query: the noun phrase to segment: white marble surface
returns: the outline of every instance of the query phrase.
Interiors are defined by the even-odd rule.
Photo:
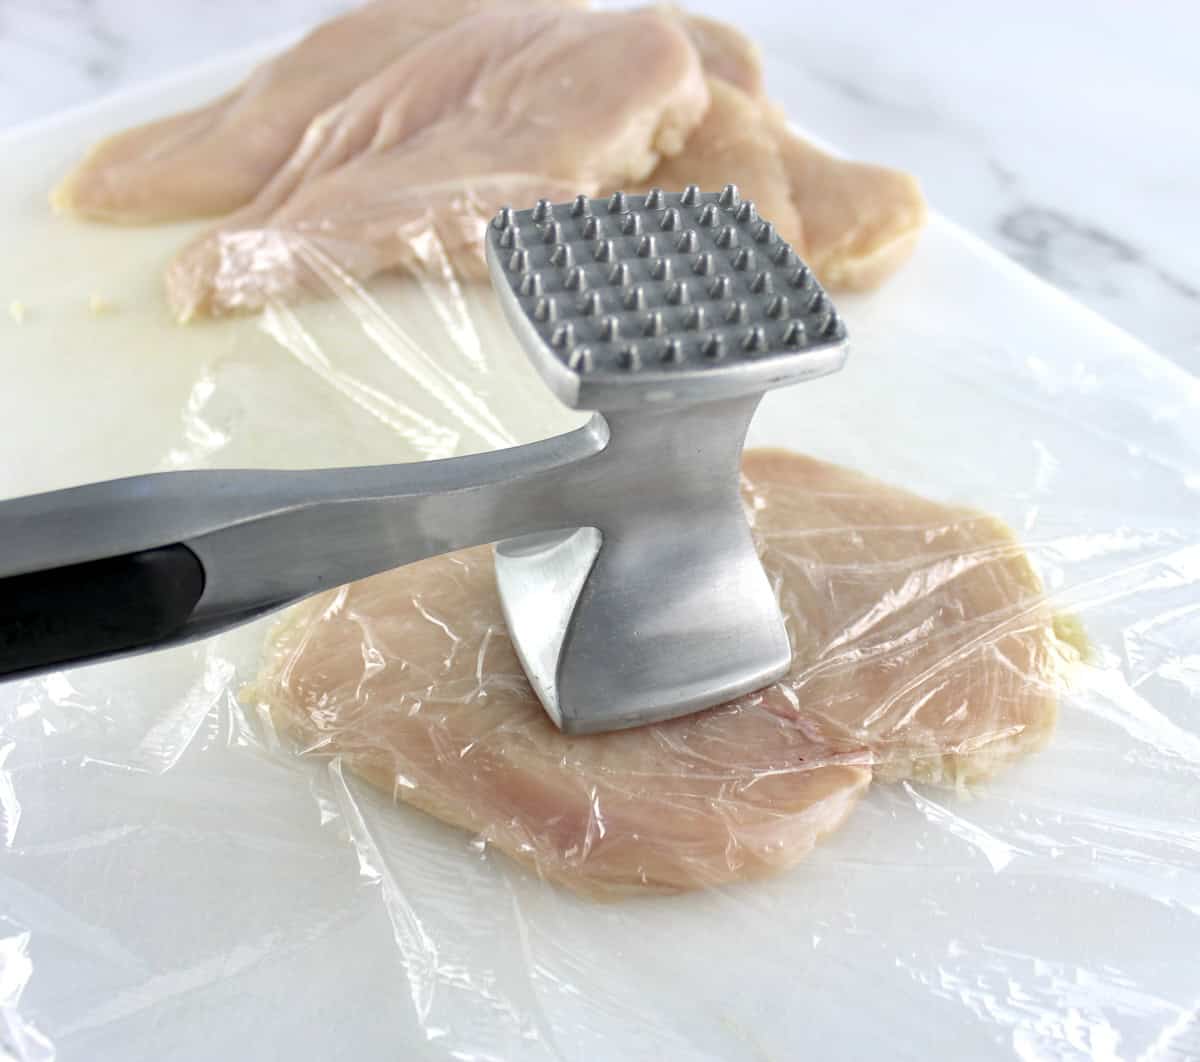
[[[940,0],[843,0],[830,20],[814,5],[781,0],[693,0],[690,6],[737,19],[777,57],[803,69],[805,90],[784,101],[795,119],[849,153],[906,167],[920,175],[936,208],[1196,373],[1200,371],[1200,83],[1194,49],[1200,34],[1200,5],[1165,0],[1139,5],[1117,0],[1054,4],[1039,0],[1010,0],[1004,5],[946,4]],[[0,126],[28,120],[318,20],[348,5],[331,0],[0,0]]]

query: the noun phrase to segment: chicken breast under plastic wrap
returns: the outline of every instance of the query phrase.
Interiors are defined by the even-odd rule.
[[[844,469],[780,451],[746,455],[744,490],[754,533],[787,615],[796,660],[790,677],[764,691],[690,717],[612,734],[573,738],[557,732],[533,695],[507,636],[487,548],[432,559],[328,593],[299,607],[280,628],[265,671],[248,697],[267,705],[276,724],[296,738],[306,753],[341,757],[349,767],[386,792],[473,833],[547,877],[584,893],[603,895],[639,890],[672,891],[715,885],[792,866],[846,817],[872,777],[958,780],[982,777],[1045,741],[1053,726],[1061,677],[1070,652],[1058,640],[1037,579],[1009,530],[994,518],[934,503]]]
[[[313,257],[325,257],[359,281],[385,269],[455,269],[461,276],[482,274],[481,239],[488,219],[501,205],[544,197],[561,200],[646,176],[662,156],[677,153],[708,107],[708,93],[695,49],[676,20],[655,10],[595,13],[575,10],[522,10],[513,8],[471,16],[421,42],[313,123],[293,155],[254,201],[182,252],[168,271],[168,294],[178,316],[252,308],[301,286]]]
[[[275,174],[296,148],[311,120],[420,41],[475,12],[505,6],[568,6],[571,0],[442,0],[434,5],[419,0],[376,0],[319,26],[279,56],[259,66],[241,86],[207,106],[121,132],[98,143],[54,191],[51,200],[58,209],[88,218],[125,223],[146,223],[226,213],[248,203]]]
[[[1085,648],[1075,635],[1057,635],[1058,622],[1024,550],[1006,524],[991,515],[932,501],[853,471],[783,451],[756,451],[746,457],[744,488],[750,520],[764,565],[776,583],[793,645],[792,674],[767,692],[768,699],[782,698],[829,746],[866,748],[878,781],[916,780],[956,786],[982,781],[1018,757],[1040,748],[1052,733],[1064,677]]]

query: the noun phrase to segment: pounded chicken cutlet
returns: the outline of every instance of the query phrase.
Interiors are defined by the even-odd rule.
[[[643,178],[662,157],[677,152],[708,107],[708,92],[695,50],[674,18],[654,10],[629,12],[535,11],[510,9],[471,16],[414,47],[311,125],[298,149],[254,201],[182,252],[168,271],[168,293],[178,316],[253,308],[272,295],[285,295],[302,284],[306,255],[323,254],[360,281],[384,269],[457,268],[461,275],[482,272],[480,249],[486,221],[502,204],[544,197],[560,199]]]
[[[1084,647],[1061,641],[1040,581],[1013,532],[995,516],[926,499],[853,471],[780,450],[749,453],[744,465],[747,509],[764,564],[776,583],[795,652],[791,674],[767,694],[784,697],[828,746],[866,748],[877,779],[922,781],[956,785],[982,781],[1013,760],[1041,747],[1052,733],[1064,677]]]
[[[792,673],[769,689],[690,717],[616,733],[572,739],[556,730],[536,701],[506,634],[487,548],[425,561],[321,596],[299,607],[278,631],[267,666],[249,696],[268,706],[274,721],[313,755],[342,757],[348,766],[387,793],[475,834],[548,878],[592,895],[699,888],[755,876],[793,865],[842,822],[875,774],[881,777],[950,781],[980,778],[1045,742],[1053,725],[1060,681],[1070,653],[1054,636],[1053,617],[1027,559],[1008,529],[994,518],[927,500],[833,465],[774,450],[746,455],[744,497],[764,563],[778,587],[795,650]]]
[[[129,129],[99,142],[52,193],[52,202],[60,210],[89,218],[122,223],[146,223],[222,214],[247,204],[277,172],[298,145],[311,120],[416,44],[473,13],[505,6],[572,7],[571,0],[446,0],[432,5],[419,0],[376,0],[319,26],[279,56],[260,65],[242,85],[207,106]]]

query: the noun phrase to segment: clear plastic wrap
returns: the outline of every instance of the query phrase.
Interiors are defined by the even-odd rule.
[[[842,375],[767,397],[749,443],[813,454],[782,477],[751,464],[745,494],[798,645],[797,674],[764,696],[650,733],[565,740],[533,711],[489,596],[486,553],[444,559],[300,605],[293,614],[178,650],[0,687],[0,1046],[16,1059],[203,1058],[710,1059],[911,1057],[1186,1059],[1200,1054],[1200,384],[981,249],[936,219],[912,265],[878,295],[840,300],[856,350]],[[486,292],[446,276],[358,285],[331,259],[309,261],[323,296],[179,332],[147,292],[174,234],[140,237],[124,250],[128,289],[108,278],[116,313],[51,329],[54,310],[98,282],[94,274],[63,282],[48,251],[17,276],[32,308],[18,340],[35,354],[12,369],[26,397],[38,386],[57,423],[4,406],[26,441],[61,460],[6,470],[5,494],[155,467],[304,466],[441,457],[541,437],[578,421],[553,403],[507,335]],[[95,389],[106,343],[139,367],[139,385],[84,402],[74,389]],[[113,260],[124,234],[60,227],[33,234],[83,242],[86,261]],[[92,374],[60,352],[64,333],[88,347]],[[335,634],[328,659],[300,651]],[[174,342],[172,359],[152,363],[148,350]],[[470,827],[448,827],[406,800]]]

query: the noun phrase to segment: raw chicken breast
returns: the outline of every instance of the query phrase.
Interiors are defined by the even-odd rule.
[[[167,294],[179,318],[251,308],[310,286],[319,292],[393,269],[477,279],[484,275],[481,235],[486,219],[498,206],[634,187],[738,184],[833,289],[875,287],[909,255],[926,214],[917,182],[903,173],[832,158],[794,135],[765,99],[759,49],[733,26],[670,9],[581,13],[582,0],[453,0],[432,8],[406,0],[377,0],[323,26],[254,74],[243,86],[207,107],[122,133],[99,144],[51,197],[60,209],[110,221],[143,222],[239,210],[181,253],[167,270]]]
[[[754,44],[732,26],[693,16],[681,16],[701,55],[713,103],[681,153],[662,164],[646,184],[673,187],[683,182],[716,188],[731,181],[761,209],[812,268],[826,288],[859,291],[876,288],[911,255],[928,213],[918,182],[911,175],[885,167],[841,159],[826,153],[790,130],[785,114],[765,101],[760,57]]]
[[[1045,741],[1053,725],[1058,688],[1065,660],[1037,579],[1009,530],[995,519],[921,499],[853,472],[790,454],[772,451],[746,455],[745,497],[754,532],[787,614],[796,658],[790,677],[764,691],[690,717],[614,734],[575,738],[560,735],[537,704],[506,635],[488,549],[477,549],[412,565],[323,595],[298,607],[278,630],[268,665],[247,698],[266,705],[278,727],[294,736],[307,754],[336,757],[385,792],[475,834],[552,880],[592,895],[711,886],[789,867],[844,820],[872,777],[952,779],[980,777]]]
[[[446,0],[432,5],[419,0],[377,0],[318,27],[282,55],[258,67],[248,80],[232,92],[205,107],[127,130],[98,143],[51,195],[55,208],[89,218],[126,223],[145,223],[225,213],[248,203],[291,155],[312,119],[417,43],[473,12],[517,3],[564,6],[569,0]]]
[[[864,291],[877,287],[910,257],[928,215],[920,185],[912,175],[885,167],[842,159],[826,153],[791,131],[781,111],[775,115],[776,141],[789,177],[792,199],[804,224],[804,257],[825,286],[835,290]]]
[[[1013,760],[1042,746],[1051,734],[1064,675],[1085,650],[1077,635],[1059,640],[1058,623],[1026,554],[1009,528],[996,517],[931,501],[852,471],[780,450],[747,454],[744,469],[748,513],[765,567],[775,580],[791,633],[794,655],[791,676],[766,692],[768,700],[783,699],[826,745],[867,749],[878,781],[909,779],[955,785],[982,781]]]
[[[483,270],[479,250],[486,221],[501,205],[544,197],[560,199],[645,177],[662,156],[677,152],[708,106],[708,93],[695,50],[675,19],[653,10],[599,13],[510,9],[472,16],[420,43],[313,123],[294,154],[251,204],[182,252],[168,272],[168,293],[178,317],[258,307],[267,297],[289,293],[302,283],[307,261],[323,257],[357,280],[389,268]]]
[[[675,191],[689,184],[697,184],[706,190],[718,189],[731,182],[737,185],[742,195],[754,201],[760,214],[774,224],[782,236],[803,256],[805,244],[801,217],[793,203],[790,177],[776,143],[776,132],[773,117],[763,105],[738,88],[720,78],[710,77],[708,83],[711,102],[702,122],[691,135],[680,154],[661,163],[639,190],[656,185]]]

